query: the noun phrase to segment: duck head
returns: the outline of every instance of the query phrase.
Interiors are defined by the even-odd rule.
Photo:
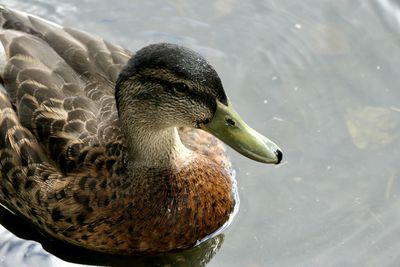
[[[163,129],[174,127],[189,127],[202,129],[210,133],[243,155],[259,162],[279,164],[282,159],[282,153],[277,145],[247,125],[234,109],[227,97],[218,74],[210,64],[199,54],[187,48],[173,44],[161,43],[147,46],[136,53],[128,62],[121,72],[116,84],[116,93],[117,108],[121,117],[131,117],[125,121],[132,121],[145,131],[159,131]]]

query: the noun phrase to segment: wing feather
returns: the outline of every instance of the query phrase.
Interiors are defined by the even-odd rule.
[[[31,137],[41,144],[44,153],[49,155],[52,161],[56,163],[58,168],[64,172],[70,171],[80,166],[91,163],[90,159],[82,160],[87,153],[88,149],[95,146],[107,154],[107,147],[112,147],[113,143],[123,143],[124,138],[119,125],[114,96],[114,84],[122,67],[131,56],[130,52],[120,47],[88,34],[72,29],[63,27],[31,15],[9,9],[1,8],[0,13],[0,24],[3,28],[0,32],[0,40],[5,50],[5,65],[0,75],[11,104],[14,108],[20,124],[25,129],[24,134],[29,133]]]

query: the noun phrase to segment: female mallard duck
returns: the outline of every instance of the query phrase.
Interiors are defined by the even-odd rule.
[[[213,135],[249,158],[266,163],[280,163],[282,154],[276,145],[247,126],[233,109],[226,96],[217,73],[204,58],[189,49],[171,44],[156,44],[147,46],[133,55],[128,51],[80,31],[62,27],[28,14],[0,7],[0,40],[4,49],[1,57],[0,114],[0,201],[11,210],[21,215],[52,237],[94,250],[111,253],[124,254],[164,252],[193,246],[223,226],[232,212],[235,202],[228,161],[221,143]]]

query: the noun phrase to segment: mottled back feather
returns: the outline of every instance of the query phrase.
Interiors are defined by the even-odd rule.
[[[124,137],[120,130],[114,97],[114,84],[122,67],[132,55],[126,50],[85,33],[62,27],[30,15],[3,8],[0,14],[0,24],[1,28],[0,37],[4,50],[0,75],[7,93],[21,125],[21,130],[30,133],[29,138],[41,144],[42,150],[54,160],[63,172],[71,171],[75,168],[92,162],[85,160],[90,147],[97,147],[105,154],[108,147],[122,146]]]

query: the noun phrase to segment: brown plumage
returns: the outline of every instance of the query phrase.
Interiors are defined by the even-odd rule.
[[[219,103],[229,104],[215,70],[201,57],[188,49],[168,44],[159,44],[146,47],[134,55],[125,49],[83,32],[59,26],[28,14],[0,7],[0,40],[4,49],[0,64],[1,83],[0,88],[0,202],[16,213],[25,217],[43,231],[56,238],[95,250],[120,254],[163,252],[190,247],[223,226],[234,209],[235,202],[229,164],[220,141],[199,128],[211,121]]]

